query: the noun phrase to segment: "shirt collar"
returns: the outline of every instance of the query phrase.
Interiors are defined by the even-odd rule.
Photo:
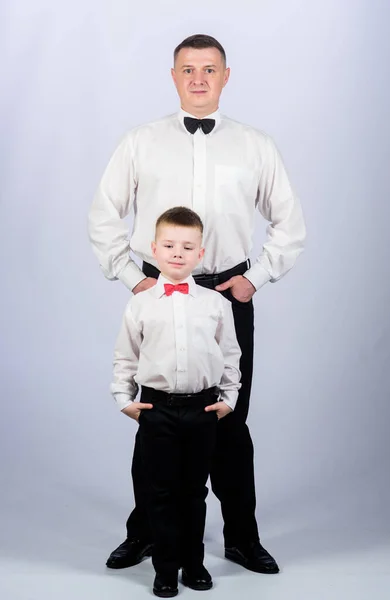
[[[165,283],[172,284],[172,282],[170,281],[161,274],[160,274],[157,281],[156,285],[152,289],[156,298],[158,299],[165,295],[165,291],[164,286]],[[195,281],[191,275],[179,283],[188,283],[189,289],[189,294],[194,297],[198,296],[197,295],[197,287]]]
[[[216,130],[219,125],[221,121],[221,114],[219,109],[216,110],[216,111],[202,118],[206,118],[215,119],[215,126],[213,130],[207,135],[212,135],[212,133]],[[184,117],[199,118],[185,111],[181,108],[178,113],[178,118],[186,132],[189,133],[185,127],[184,122]]]

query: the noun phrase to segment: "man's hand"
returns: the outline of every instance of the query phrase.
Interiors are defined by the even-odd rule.
[[[141,411],[145,409],[149,409],[149,410],[153,408],[153,404],[144,403],[138,402],[133,402],[132,404],[122,410],[123,413],[138,422]]]
[[[231,287],[231,292],[234,298],[241,302],[249,302],[256,291],[256,289],[250,281],[241,275],[236,275],[238,276],[234,276],[224,283],[219,285],[214,288],[218,291],[224,291]]]
[[[214,404],[205,407],[205,411],[208,412],[213,411],[217,412],[218,421],[219,420],[223,418],[230,413],[234,411],[230,408],[225,402],[221,401]]]
[[[138,292],[144,291],[152,287],[157,284],[157,279],[149,277],[147,277],[144,279],[133,288],[132,292],[135,294],[140,293]]]

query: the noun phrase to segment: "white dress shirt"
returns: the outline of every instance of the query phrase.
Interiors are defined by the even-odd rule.
[[[213,131],[206,136],[200,128],[192,135],[186,130],[183,120],[188,114],[182,110],[178,113],[131,130],[124,138],[112,156],[98,188],[89,215],[90,238],[104,274],[109,279],[119,279],[131,290],[145,277],[131,258],[130,249],[141,259],[157,266],[151,254],[151,242],[154,238],[156,219],[167,209],[176,206],[186,206],[198,213],[204,224],[203,244],[206,250],[203,261],[193,273],[217,273],[230,269],[250,257],[256,209],[270,222],[267,239],[260,255],[245,275],[257,290],[268,281],[277,281],[291,269],[303,248],[305,229],[300,204],[292,189],[280,156],[272,139],[260,131],[227,118],[218,111],[208,116],[216,121]],[[130,241],[128,227],[123,219],[134,208],[134,223]]]
[[[231,304],[218,292],[198,286],[191,276],[185,280],[189,286],[189,294],[183,294],[176,291],[170,296],[165,295],[164,283],[171,283],[160,274],[155,286],[132,297],[127,306],[116,345],[114,357],[114,380],[110,388],[121,411],[136,398],[139,385],[174,393],[194,393],[216,386],[220,391],[220,399],[234,409],[240,386],[239,362],[241,354],[235,331]]]

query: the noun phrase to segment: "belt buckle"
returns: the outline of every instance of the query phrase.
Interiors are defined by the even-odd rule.
[[[180,398],[186,397],[189,395],[177,393],[169,393],[167,400],[167,405],[170,406],[176,406],[180,405],[180,401],[179,403]]]

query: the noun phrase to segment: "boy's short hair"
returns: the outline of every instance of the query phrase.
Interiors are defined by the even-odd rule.
[[[158,217],[156,224],[156,232],[160,225],[165,224],[177,226],[181,226],[199,229],[202,235],[203,233],[203,225],[202,221],[197,213],[190,209],[182,206],[178,206],[167,210],[162,214]]]

